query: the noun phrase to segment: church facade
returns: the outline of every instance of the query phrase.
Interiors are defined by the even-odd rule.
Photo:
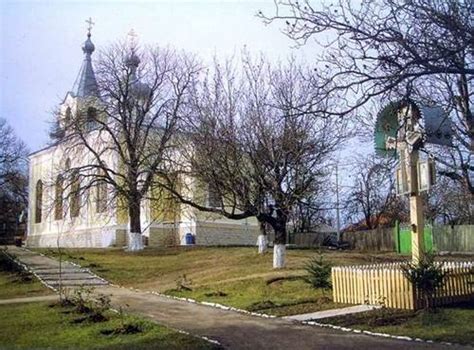
[[[59,142],[31,154],[29,158],[29,194],[27,246],[34,247],[123,247],[128,245],[128,235],[129,223],[127,211],[118,204],[118,200],[108,198],[110,192],[106,185],[96,186],[84,192],[74,192],[75,187],[79,188],[80,177],[67,178],[63,176],[66,170],[92,162],[93,156],[86,151],[82,150],[79,157],[70,157],[65,142]],[[142,233],[145,243],[151,246],[161,246],[184,245],[193,242],[199,245],[255,245],[259,231],[256,220],[252,218],[238,221],[230,220],[214,214],[204,213],[192,207],[180,204],[168,196],[164,196],[156,200],[145,199],[141,204],[141,219]],[[68,121],[80,111],[86,111],[87,115],[95,113],[94,105],[100,100],[99,89],[94,72],[91,56],[95,49],[89,32],[88,37],[82,48],[84,55],[84,61],[71,91],[68,92],[58,109],[63,122]],[[212,195],[206,187],[190,187],[195,194],[206,201],[212,201]],[[106,162],[119,168],[118,162],[111,153]]]

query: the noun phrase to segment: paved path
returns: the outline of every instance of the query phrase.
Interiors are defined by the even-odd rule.
[[[451,347],[439,344],[430,344],[391,339],[347,332],[338,331],[327,328],[306,325],[285,319],[269,319],[251,316],[236,312],[218,309],[203,305],[184,302],[145,292],[132,291],[128,289],[100,284],[96,291],[111,295],[112,302],[116,307],[123,306],[125,311],[143,316],[169,327],[186,331],[194,335],[203,336],[219,341],[225,348],[234,349],[338,349],[453,349],[458,347]],[[10,249],[23,263],[27,263],[32,269],[42,266],[58,264],[54,260],[14,247]]]
[[[380,306],[368,305],[359,305],[355,306],[343,308],[327,310],[311,313],[282,317],[286,319],[298,321],[304,321],[315,320],[344,315],[353,314],[357,313],[370,311],[375,309],[380,308]]]
[[[59,296],[57,295],[49,295],[45,296],[27,297],[20,298],[2,299],[0,299],[0,305],[9,304],[24,303],[37,302],[50,301],[54,301],[59,300]]]
[[[69,288],[84,286],[96,287],[106,285],[109,283],[93,274],[87,269],[82,268],[74,264],[68,262],[64,262],[60,265],[58,261],[53,259],[42,256],[39,254],[26,249],[21,249],[14,246],[9,246],[7,252],[12,254],[18,258],[21,262],[29,267],[30,271],[34,273],[37,277],[49,286],[57,290],[61,283],[62,287]],[[61,273],[62,279],[59,278]]]

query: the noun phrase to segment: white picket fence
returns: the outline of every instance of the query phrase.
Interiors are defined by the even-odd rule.
[[[383,264],[354,266],[332,267],[333,298],[335,302],[351,304],[382,304],[389,308],[408,309],[414,310],[422,307],[423,301],[419,293],[413,290],[411,283],[404,276],[400,268],[401,262]],[[447,273],[443,286],[437,293],[434,299],[435,305],[444,305],[474,299],[474,262],[443,262],[442,269]]]

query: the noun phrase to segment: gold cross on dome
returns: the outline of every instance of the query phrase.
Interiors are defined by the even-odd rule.
[[[91,17],[89,17],[89,19],[84,22],[88,23],[88,29],[87,27],[88,33],[89,35],[91,32],[92,26],[96,24],[93,22]]]

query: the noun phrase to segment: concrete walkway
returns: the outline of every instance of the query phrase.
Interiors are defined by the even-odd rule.
[[[39,254],[26,249],[22,249],[14,246],[8,246],[7,253],[10,253],[20,260],[23,264],[27,265],[31,272],[37,276],[42,281],[54,289],[58,289],[60,282],[63,288],[73,288],[83,286],[97,287],[100,286],[107,285],[108,282],[91,273],[90,271],[68,262],[63,262],[60,267],[59,261],[42,256]]]
[[[380,306],[368,305],[358,305],[355,306],[337,309],[333,309],[316,312],[290,316],[284,317],[282,318],[286,319],[298,321],[305,321],[322,319],[332,317],[370,311],[375,309],[380,308]]]
[[[328,328],[310,326],[286,319],[270,319],[251,316],[237,312],[218,309],[203,305],[185,302],[145,292],[139,292],[103,284],[97,286],[97,292],[110,295],[114,306],[122,306],[124,311],[146,317],[160,324],[219,341],[224,348],[233,349],[368,349],[445,349],[464,348],[450,346],[406,341],[333,330]],[[22,261],[34,269],[38,266],[52,265],[57,264],[54,260],[29,251],[13,247],[10,251]]]

